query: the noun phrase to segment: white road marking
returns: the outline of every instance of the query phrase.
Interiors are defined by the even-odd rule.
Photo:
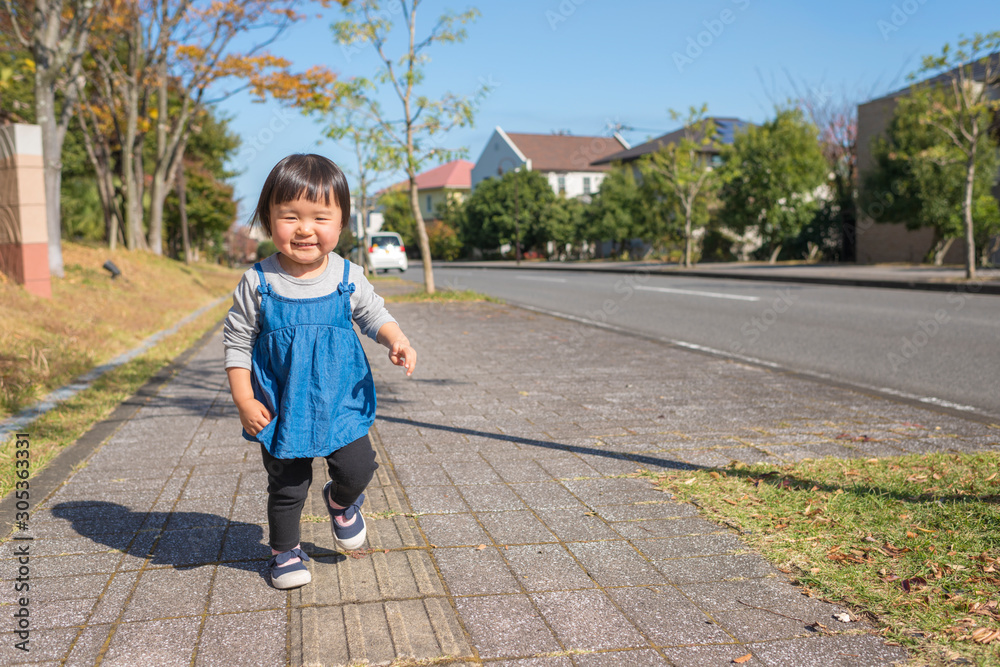
[[[717,298],[746,301],[755,302],[760,300],[760,297],[727,294],[719,293],[670,288],[647,286],[634,286],[635,289],[640,290],[689,295],[702,296]]]
[[[556,278],[540,277],[520,276],[516,276],[516,279],[524,280],[557,282],[560,283],[566,283],[567,279]]]
[[[864,391],[871,391],[928,404],[960,411],[970,412],[996,420],[997,415],[990,414],[976,407],[962,404],[935,397],[922,396],[886,387],[878,387],[858,382],[841,379],[822,372],[789,368],[770,361],[669,338],[661,337],[630,329],[557,311],[508,301],[512,305],[528,310],[550,315],[620,333],[632,335],[637,334],[647,338],[689,349],[769,368],[779,371],[787,370],[796,374],[830,382]]]

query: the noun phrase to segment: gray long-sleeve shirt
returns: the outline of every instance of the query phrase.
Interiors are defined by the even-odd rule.
[[[225,350],[225,368],[237,367],[252,370],[251,358],[253,345],[260,328],[259,318],[261,295],[258,291],[259,279],[255,269],[251,268],[244,274],[234,292],[233,303],[224,324],[223,335]],[[261,261],[262,270],[268,283],[278,295],[289,298],[310,298],[324,296],[336,291],[343,275],[344,259],[331,252],[326,269],[320,276],[309,279],[299,279],[288,274],[281,266],[275,254]],[[351,263],[348,280],[357,286],[351,297],[352,316],[362,333],[375,340],[378,331],[384,324],[396,321],[384,307],[384,301],[375,291],[364,275],[361,266]]]

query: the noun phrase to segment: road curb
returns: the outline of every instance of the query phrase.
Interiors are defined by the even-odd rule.
[[[626,267],[578,267],[578,265],[562,265],[550,262],[543,265],[541,270],[538,265],[529,264],[521,266],[501,264],[493,265],[484,265],[477,263],[434,263],[434,268],[498,269],[509,270],[532,270],[629,274],[643,273],[664,276],[696,277],[705,278],[805,284],[944,292],[967,292],[988,295],[1000,295],[1000,283],[973,282],[937,282],[910,280],[888,280],[770,275],[750,275],[743,273],[736,274],[725,272],[699,271],[630,266]]]

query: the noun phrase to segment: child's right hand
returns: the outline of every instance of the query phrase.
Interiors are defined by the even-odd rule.
[[[264,404],[255,399],[251,398],[237,404],[241,423],[243,427],[249,434],[254,436],[262,430],[272,420],[273,416]]]

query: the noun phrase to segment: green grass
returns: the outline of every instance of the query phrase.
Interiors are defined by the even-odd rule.
[[[429,294],[421,288],[405,294],[391,294],[384,296],[386,303],[439,303],[462,302],[481,302],[504,303],[500,299],[469,290],[436,289],[434,294]]]
[[[953,664],[1000,665],[1000,457],[997,453],[918,455],[865,460],[813,459],[782,467],[764,464],[683,473],[643,474],[681,500],[696,504],[710,518],[740,530],[747,543],[788,574],[811,595],[847,605],[880,625],[880,635],[913,651],[917,664]]]

